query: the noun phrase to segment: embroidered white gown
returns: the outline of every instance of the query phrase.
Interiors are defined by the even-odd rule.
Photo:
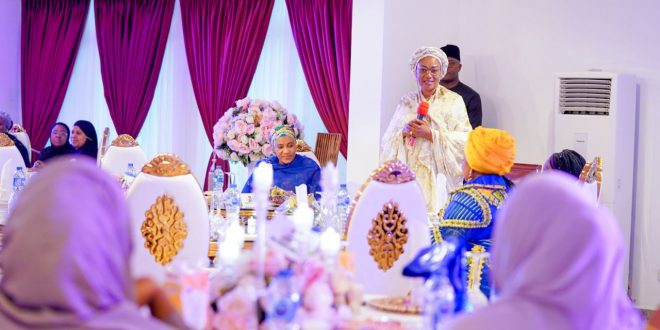
[[[437,212],[442,205],[437,205],[436,177],[439,172],[447,177],[445,189],[449,192],[460,186],[462,181],[462,164],[464,157],[464,146],[466,142],[468,133],[471,129],[464,102],[461,96],[439,85],[436,93],[426,100],[429,104],[428,114],[424,120],[428,123],[432,133],[433,142],[417,137],[413,147],[409,145],[408,138],[403,139],[402,132],[407,123],[415,118],[418,105],[422,101],[419,92],[410,92],[402,97],[395,113],[382,139],[380,158],[381,163],[390,160],[397,159],[405,163],[415,174],[424,194],[428,211]]]

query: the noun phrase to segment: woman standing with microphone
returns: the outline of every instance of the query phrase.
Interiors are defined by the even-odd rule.
[[[448,61],[443,51],[435,47],[421,47],[416,50],[410,60],[410,69],[416,79],[418,89],[403,96],[381,142],[380,162],[397,159],[405,163],[415,174],[424,194],[427,208],[431,212],[437,212],[441,206],[437,202],[436,177],[439,172],[447,178],[445,189],[450,192],[462,184],[462,164],[464,157],[463,152],[468,133],[471,129],[462,97],[438,84],[447,71]]]

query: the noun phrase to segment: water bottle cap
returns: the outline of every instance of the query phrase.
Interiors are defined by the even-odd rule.
[[[21,166],[19,166],[15,168],[17,169],[15,170],[19,171],[23,169]]]
[[[128,163],[129,168],[130,167],[133,167],[135,165],[132,163]]]
[[[340,188],[345,189],[347,188],[347,184],[343,183],[344,184],[340,184]]]
[[[291,268],[287,268],[282,270],[277,274],[277,277],[291,277],[293,274],[293,270]]]

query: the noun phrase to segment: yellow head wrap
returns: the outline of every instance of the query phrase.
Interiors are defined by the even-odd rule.
[[[503,130],[488,128],[478,127],[469,133],[467,142],[465,148],[466,161],[472,169],[485,174],[494,174],[503,175],[509,172],[514,162],[516,152],[515,141],[512,135]]]

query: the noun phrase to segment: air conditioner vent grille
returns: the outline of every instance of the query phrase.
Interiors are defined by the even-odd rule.
[[[609,115],[610,107],[610,99],[612,84],[612,79],[608,78],[560,78],[559,97],[559,109],[560,113],[565,114],[594,115]]]

